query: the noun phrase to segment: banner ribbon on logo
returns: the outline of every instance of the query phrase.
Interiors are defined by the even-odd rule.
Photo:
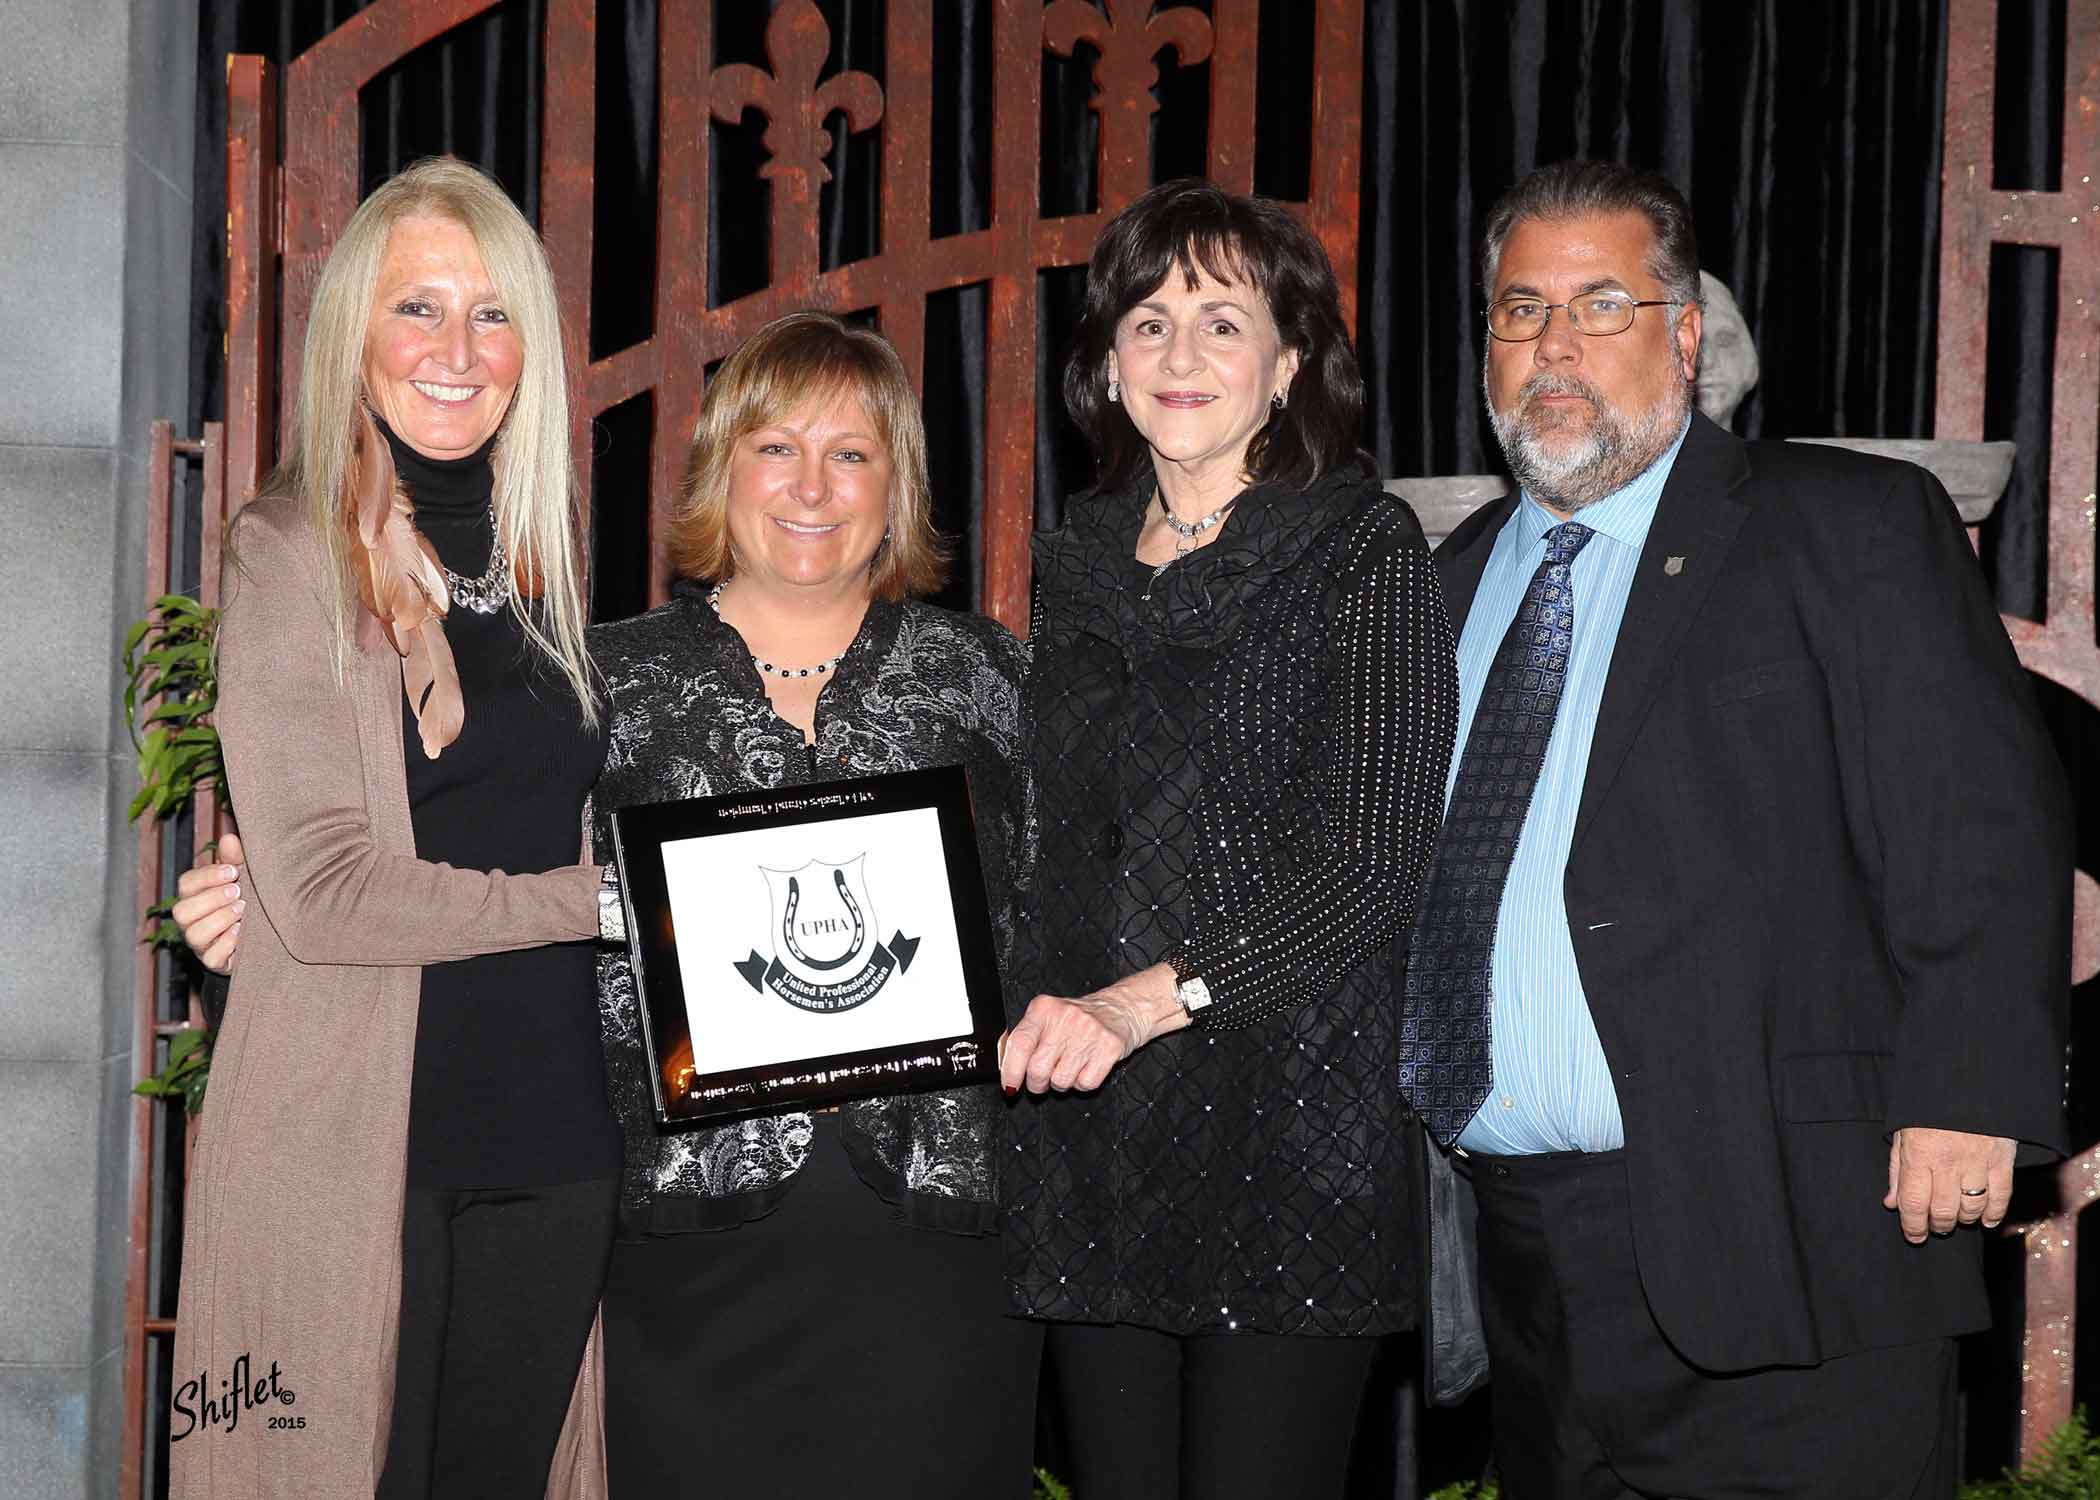
[[[899,929],[886,945],[878,941],[864,966],[850,978],[828,983],[813,983],[788,971],[777,957],[769,961],[754,948],[747,959],[733,965],[755,992],[769,987],[786,1002],[806,1011],[825,1013],[845,1011],[866,1003],[884,987],[893,972],[908,971],[920,939],[906,937]]]

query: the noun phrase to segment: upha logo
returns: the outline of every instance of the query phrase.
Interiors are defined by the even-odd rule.
[[[734,966],[755,991],[770,989],[791,1005],[811,1012],[838,1012],[862,1006],[879,993],[893,973],[908,970],[920,940],[895,932],[886,945],[878,938],[879,924],[865,874],[865,854],[840,865],[814,860],[792,871],[761,870],[771,898],[773,957],[769,960],[757,950]]]

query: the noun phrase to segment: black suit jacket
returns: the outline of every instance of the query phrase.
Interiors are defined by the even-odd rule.
[[[1911,1247],[1884,1208],[1889,1131],[1914,1124],[2017,1137],[2027,1160],[2062,1152],[2071,879],[2068,804],[2060,765],[1951,503],[1925,470],[1827,447],[1743,442],[1696,415],[1658,504],[1611,663],[1563,886],[1576,959],[1622,1109],[1639,1267],[1657,1321],[1686,1359],[1714,1371],[1789,1364],[1968,1331],[1989,1321],[1973,1231]],[[1462,624],[1513,497],[1468,518],[1435,556],[1453,620]]]

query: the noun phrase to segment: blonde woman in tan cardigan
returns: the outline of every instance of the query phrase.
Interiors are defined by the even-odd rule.
[[[235,527],[220,642],[220,730],[249,873],[233,907],[242,945],[190,1177],[171,1410],[173,1494],[263,1500],[537,1494],[602,1474],[592,1422],[563,1430],[604,1276],[615,1211],[620,1141],[604,1092],[592,981],[601,869],[578,861],[583,801],[603,759],[603,731],[584,649],[565,380],[553,288],[540,242],[498,187],[473,169],[444,159],[412,167],[370,196],[347,225],[318,281],[286,459]]]

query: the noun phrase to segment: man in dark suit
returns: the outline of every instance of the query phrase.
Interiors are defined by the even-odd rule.
[[[2061,1154],[2071,875],[2062,773],[1951,503],[1924,470],[1827,448],[1741,442],[1692,410],[1700,325],[1696,250],[1684,200],[1662,179],[1603,163],[1570,163],[1536,172],[1497,205],[1482,250],[1490,334],[1483,392],[1520,493],[1469,518],[1436,554],[1460,643],[1461,721],[1443,834],[1412,941],[1401,1081],[1478,1196],[1482,1316],[1492,1365],[1496,1454],[1507,1497],[1909,1497],[1953,1494],[1953,1337],[1988,1322],[1976,1231],[2004,1217],[2015,1161]]]

